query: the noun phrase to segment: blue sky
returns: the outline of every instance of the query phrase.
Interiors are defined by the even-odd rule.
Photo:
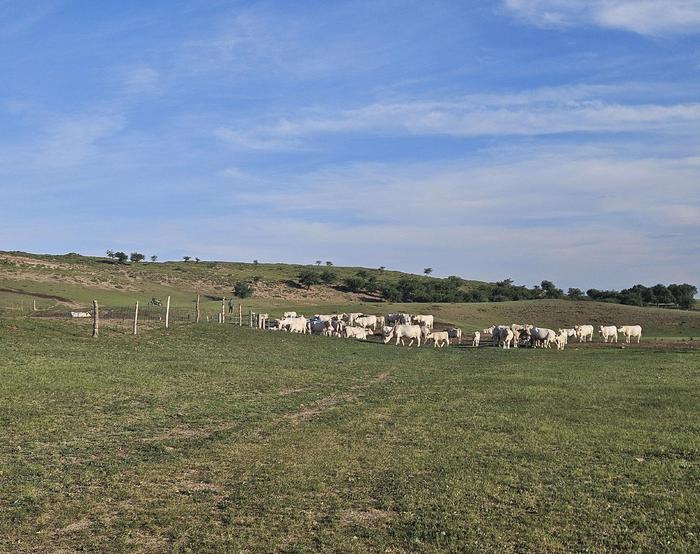
[[[509,277],[529,285],[548,278],[565,287],[622,287],[638,282],[698,282],[700,265],[700,0],[545,0],[296,2],[0,0],[0,249],[99,254],[110,248],[175,259],[187,254],[205,259],[311,262],[321,259],[344,265],[382,266],[416,272],[432,266],[436,274],[493,280]]]

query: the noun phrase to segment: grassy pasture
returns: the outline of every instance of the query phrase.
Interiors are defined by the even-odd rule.
[[[89,338],[87,323],[29,319],[0,319],[1,379],[0,384],[0,550],[10,552],[230,551],[547,552],[697,552],[700,547],[700,351],[693,349],[582,349],[578,351],[412,349],[332,339],[253,331],[228,325],[192,325],[150,330],[136,337],[107,326],[99,340]]]

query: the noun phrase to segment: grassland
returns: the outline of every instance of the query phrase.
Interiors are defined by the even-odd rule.
[[[192,325],[150,330],[134,338],[110,326],[94,341],[83,323],[22,318],[0,320],[1,380],[0,397],[0,550],[8,552],[162,552],[281,551],[406,552],[697,552],[700,548],[700,350],[683,348],[572,349],[562,352],[398,348],[350,341],[254,331],[226,325]]]

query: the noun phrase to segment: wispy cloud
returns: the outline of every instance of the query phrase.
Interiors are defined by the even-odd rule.
[[[151,94],[159,91],[160,74],[155,68],[143,65],[141,66],[131,67],[124,72],[123,80],[125,91],[129,94]]]
[[[121,130],[125,124],[124,117],[120,114],[109,114],[97,114],[83,115],[55,120],[47,128],[44,135],[38,142],[35,155],[35,163],[51,166],[64,167],[80,164],[96,152],[99,141]]]
[[[220,139],[235,147],[261,150],[288,149],[301,146],[301,139],[328,134],[360,133],[390,136],[413,135],[441,135],[461,137],[496,136],[500,135],[523,136],[551,135],[566,133],[673,132],[694,131],[700,123],[700,103],[684,102],[667,104],[622,102],[606,99],[604,94],[612,92],[612,87],[564,87],[560,89],[544,89],[511,94],[479,94],[446,99],[382,102],[352,109],[300,109],[295,113],[267,122],[241,121],[232,127],[219,127],[215,132]]]
[[[580,25],[592,25],[629,31],[644,35],[688,34],[700,32],[700,1],[696,0],[512,0],[504,0],[504,6],[513,14],[535,25],[552,28]]]
[[[38,0],[35,2],[27,2],[23,0],[2,0],[0,3],[0,37],[10,37],[24,33],[54,13],[62,3],[60,0]]]

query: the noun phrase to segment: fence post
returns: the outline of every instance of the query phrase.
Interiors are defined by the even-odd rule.
[[[140,302],[136,301],[135,306],[135,311],[133,325],[133,335],[137,335],[138,316],[139,312],[139,303]]]
[[[225,297],[222,297],[221,314],[220,319],[220,323],[224,323],[225,321]]]
[[[243,304],[239,303],[239,326],[242,326],[242,305]]]
[[[33,302],[33,311],[36,311],[37,310],[36,305],[36,299],[34,299]]]
[[[93,338],[97,338],[99,334],[99,308],[97,300],[93,300]]]
[[[166,306],[165,325],[166,329],[169,328],[169,319],[170,305],[170,301],[171,297],[169,296],[167,297]]]
[[[253,313],[251,309],[249,313],[250,323],[250,327],[252,330],[253,326]]]
[[[198,293],[196,301],[195,319],[195,323],[199,323],[200,319],[200,296]]]

